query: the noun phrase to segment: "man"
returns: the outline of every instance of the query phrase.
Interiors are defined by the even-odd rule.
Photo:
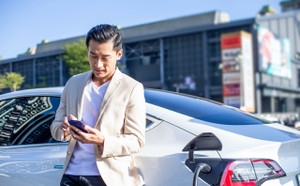
[[[116,63],[121,57],[123,53],[122,46],[122,38],[120,33],[115,26],[107,25],[99,25],[92,28],[88,33],[86,39],[90,67],[91,71],[74,76],[66,83],[56,115],[51,127],[52,136],[57,140],[64,141],[69,141],[68,149],[63,171],[64,174],[61,181],[61,185],[106,185],[110,186],[119,185],[142,185],[143,181],[136,168],[131,154],[138,152],[144,146],[145,128],[145,104],[144,93],[142,84],[122,73],[116,67]],[[89,132],[84,132],[69,124],[68,119],[84,121],[85,129]]]

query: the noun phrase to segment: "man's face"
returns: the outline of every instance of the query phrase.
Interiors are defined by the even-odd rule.
[[[116,67],[116,63],[121,57],[123,53],[122,49],[118,52],[113,49],[113,42],[110,40],[104,43],[99,43],[91,39],[89,42],[88,52],[89,62],[91,69],[93,72],[94,76],[94,80],[101,81],[99,82],[103,83],[109,80],[110,80],[115,71]]]

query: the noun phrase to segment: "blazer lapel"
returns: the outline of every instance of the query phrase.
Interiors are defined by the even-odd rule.
[[[97,126],[100,119],[103,113],[104,109],[112,95],[119,84],[121,79],[122,79],[122,74],[119,70],[118,67],[115,72],[107,89],[104,96],[100,106],[96,123],[95,127]]]
[[[84,76],[82,81],[78,81],[78,85],[77,89],[78,87],[77,96],[77,108],[78,108],[77,112],[77,116],[79,120],[82,120],[83,101],[83,96],[84,90],[87,84],[93,73],[91,72],[93,71],[88,71],[90,72],[87,72],[85,76]],[[74,91],[76,91],[75,89]]]

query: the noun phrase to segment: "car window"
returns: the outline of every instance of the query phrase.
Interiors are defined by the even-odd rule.
[[[56,97],[26,97],[22,98],[19,98],[1,101],[0,102],[0,145],[13,145],[28,144],[47,143],[56,142],[52,137],[49,128],[51,124],[54,119],[56,110],[57,110],[59,104],[60,98]]]
[[[150,126],[155,122],[151,120],[147,118],[146,118],[146,129],[149,125]]]
[[[163,121],[159,118],[149,114],[147,114],[146,117],[146,131],[148,131],[154,128],[162,122]]]
[[[173,93],[161,91],[145,90],[145,97],[147,102],[151,104],[155,105],[189,116],[197,119],[213,123],[221,124],[226,125],[247,125],[268,124],[273,122],[267,120],[246,112],[240,110],[232,107],[227,106],[221,103],[216,102],[197,97],[195,97]]]

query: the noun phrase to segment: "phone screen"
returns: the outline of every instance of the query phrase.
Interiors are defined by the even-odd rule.
[[[84,129],[84,125],[82,121],[72,120],[68,120],[68,121],[70,125],[74,126],[84,132],[88,133],[88,131]]]

